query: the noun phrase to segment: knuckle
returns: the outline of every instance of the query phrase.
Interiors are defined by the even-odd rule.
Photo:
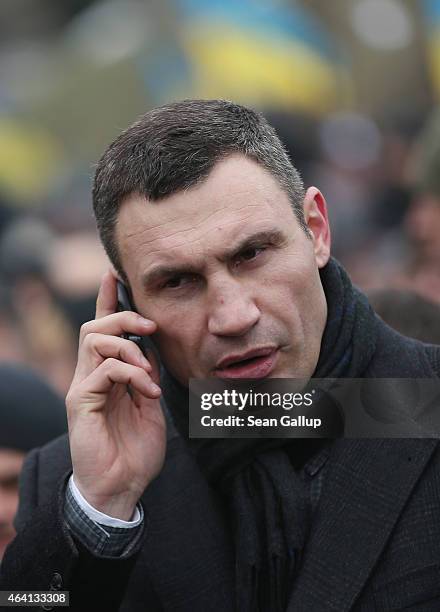
[[[83,323],[80,328],[80,338],[85,338],[89,332],[91,323],[91,321],[86,321],[88,322]]]
[[[67,394],[65,400],[66,408],[68,412],[70,412],[74,409],[76,402],[76,395],[73,389],[70,389]]]
[[[84,344],[85,348],[91,349],[95,349],[97,345],[98,341],[100,335],[95,332],[90,332],[85,336],[83,344]]]
[[[141,349],[139,347],[135,342],[131,341],[126,341],[127,344],[123,347],[126,353],[129,357],[134,358],[137,360],[141,357],[142,353]]]
[[[126,314],[127,319],[130,323],[134,324],[139,322],[139,321],[142,317],[137,313],[133,311],[124,311],[124,314]]]
[[[103,363],[105,369],[108,370],[114,370],[114,368],[119,366],[120,367],[122,362],[119,360],[113,357],[108,357]]]

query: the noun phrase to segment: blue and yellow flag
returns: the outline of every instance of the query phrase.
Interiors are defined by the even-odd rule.
[[[429,67],[432,81],[438,98],[440,95],[440,2],[437,0],[424,0],[423,7],[427,29]]]
[[[174,0],[179,14],[179,45],[183,52],[185,65],[173,68],[169,61],[155,80],[154,87],[163,85],[166,90],[161,97],[165,99],[188,97],[215,98],[228,98],[250,105],[280,109],[302,109],[312,112],[326,112],[347,102],[349,95],[349,81],[342,57],[342,53],[321,24],[300,6],[275,0]],[[184,74],[184,79],[165,79],[165,70],[170,70],[169,74]],[[156,69],[162,63],[157,57]]]

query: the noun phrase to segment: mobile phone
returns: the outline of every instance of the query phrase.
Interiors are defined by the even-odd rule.
[[[140,336],[124,333],[122,337],[136,343],[139,347],[144,355],[148,358],[151,351],[156,358],[160,371],[160,377],[162,378],[164,369],[160,359],[160,356],[157,348],[150,336]],[[123,282],[117,279],[117,297],[118,303],[117,307],[119,312],[129,310],[136,312],[129,290]],[[163,394],[160,398],[160,403],[167,422],[167,440],[177,435],[177,431],[175,427],[171,416],[167,408]],[[127,388],[130,395],[132,394],[129,384]]]
[[[152,351],[158,361],[159,361],[159,354],[157,348],[152,340],[151,336],[140,336],[124,333],[122,337],[131,341],[138,345],[144,355],[148,358],[148,352]],[[136,312],[136,310],[131,299],[129,291],[124,283],[118,279],[117,282],[117,288],[118,310],[119,312],[128,310]]]

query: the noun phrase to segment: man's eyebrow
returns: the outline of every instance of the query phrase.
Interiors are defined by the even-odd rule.
[[[230,248],[226,249],[220,258],[222,262],[232,258],[241,252],[251,247],[267,243],[273,244],[274,246],[280,245],[286,240],[286,236],[280,229],[272,229],[258,232],[245,237],[237,244]]]
[[[255,233],[245,237],[232,247],[225,249],[219,259],[222,262],[230,260],[241,252],[251,247],[266,243],[270,243],[275,245],[279,245],[286,241],[286,235],[279,229],[272,229]],[[201,266],[185,264],[167,265],[158,264],[142,276],[142,282],[143,286],[150,286],[159,280],[177,275],[192,274],[198,274],[201,270]]]

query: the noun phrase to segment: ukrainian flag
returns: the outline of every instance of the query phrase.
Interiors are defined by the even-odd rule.
[[[440,94],[440,2],[437,0],[424,0],[423,5],[428,32],[428,53],[431,76],[438,97]]]
[[[190,68],[190,87],[184,91],[175,92],[175,97],[189,96],[207,98],[216,97],[229,98],[246,104],[288,110],[294,108],[317,112],[327,112],[347,103],[351,97],[347,66],[343,62],[341,52],[317,20],[299,6],[279,0],[175,0],[181,15],[181,44]]]

